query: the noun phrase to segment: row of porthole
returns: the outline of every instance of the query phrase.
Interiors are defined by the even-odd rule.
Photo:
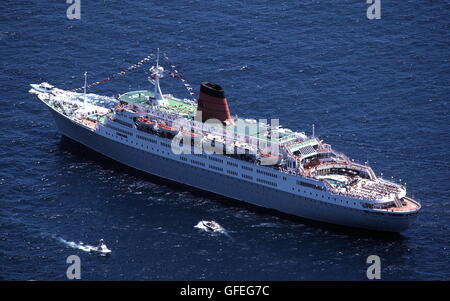
[[[227,169],[227,173],[235,176],[238,176],[238,173],[234,171],[228,170]]]
[[[265,185],[270,185],[276,187],[278,186],[277,183],[269,181],[262,179],[257,178],[256,181],[262,183],[267,184]]]
[[[126,131],[111,125],[107,124],[106,125],[106,126],[112,129],[123,133],[124,134],[126,134],[130,136],[133,136],[133,133]]]
[[[157,141],[146,137],[140,135],[136,135],[137,138],[153,143],[157,143]]]
[[[169,152],[165,153],[167,152],[161,151],[162,154],[169,154]],[[151,150],[155,151],[155,149],[152,146]],[[139,145],[139,143],[137,142],[135,142],[138,147]],[[141,147],[144,148],[144,146],[145,145],[141,144]],[[160,152],[160,150],[158,149],[156,149],[157,152]],[[121,141],[122,139],[123,141],[123,138],[119,136]],[[146,145],[146,149],[149,149],[148,145],[147,147]],[[106,132],[107,136],[108,135],[110,134]],[[128,139],[124,139],[127,141],[128,143]],[[129,141],[132,143],[133,143],[133,141]]]
[[[266,175],[267,176],[274,177],[272,178],[277,178],[279,177],[275,174],[271,173],[261,170],[257,169],[256,172],[262,174]]]
[[[198,165],[205,166],[205,163],[194,160],[190,160],[190,162],[195,164]]]
[[[233,166],[237,168],[238,166],[238,164],[231,162],[227,161],[227,165]]]
[[[241,165],[241,168],[245,170],[252,171],[253,171],[253,168],[248,167],[243,165]]]
[[[209,165],[208,167],[216,170],[223,171],[223,169],[212,165]],[[237,176],[238,176],[238,173],[233,171],[227,170],[227,173],[230,174]],[[248,179],[253,180],[253,177],[243,174],[241,174],[242,177]],[[180,157],[180,159],[186,162],[187,162],[187,158],[183,157]],[[197,163],[197,161],[191,160],[191,163]],[[198,162],[199,165],[202,162]],[[203,164],[202,166],[204,166]]]
[[[316,197],[320,197],[319,196],[316,192],[316,195],[315,193]],[[331,199],[328,195],[328,198],[327,196],[328,200],[332,200]],[[295,189],[296,188],[292,187],[292,190],[295,191]],[[332,199],[335,201],[337,201],[337,199],[335,198]],[[307,191],[302,191],[306,194],[307,194]],[[349,201],[346,201],[346,204],[349,204]],[[354,202],[353,203],[356,207],[356,202]],[[300,188],[299,190],[298,188],[298,192],[301,192]],[[341,203],[343,203],[343,200],[340,200]],[[308,193],[311,195],[312,195],[312,192]],[[321,197],[324,197],[322,194]]]
[[[218,159],[214,157],[210,156],[209,159],[215,161],[219,163],[223,163],[223,160],[222,159]]]

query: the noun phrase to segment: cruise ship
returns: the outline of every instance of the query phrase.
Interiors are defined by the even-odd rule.
[[[404,231],[412,224],[421,208],[420,203],[408,196],[404,185],[378,177],[369,166],[356,163],[313,134],[283,128],[274,120],[270,121],[231,116],[225,92],[219,84],[202,81],[197,99],[178,98],[170,94],[163,94],[159,82],[167,73],[157,58],[149,79],[153,85],[153,89],[128,92],[114,98],[86,93],[86,80],[83,93],[59,89],[47,83],[32,84],[29,92],[35,94],[49,109],[61,134],[91,149],[123,164],[156,176],[220,195],[291,215],[322,222],[379,231],[398,232]]]

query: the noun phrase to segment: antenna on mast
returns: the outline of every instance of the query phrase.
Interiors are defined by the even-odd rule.
[[[84,81],[85,79],[84,84],[84,106],[86,102],[86,97],[87,81],[87,71],[85,71],[84,76]]]
[[[149,71],[151,72],[151,74],[150,79],[149,77],[150,82],[154,84],[154,100],[156,105],[168,106],[168,102],[164,97],[161,91],[160,85],[159,83],[159,79],[163,77],[165,72],[163,67],[159,66],[159,49],[158,47],[157,52],[156,66],[151,67]]]
[[[159,67],[159,48],[157,48],[157,58],[156,63],[157,61],[157,67]]]

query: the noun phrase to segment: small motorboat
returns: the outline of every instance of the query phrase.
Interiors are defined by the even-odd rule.
[[[44,82],[40,84],[30,84],[31,87],[38,92],[43,93],[51,93],[53,90],[54,88],[55,87],[46,82]]]
[[[94,252],[99,253],[103,255],[110,254],[112,251],[109,249],[108,248],[104,242],[103,239],[101,239],[99,245],[97,247],[93,247],[89,250],[92,252]]]
[[[201,222],[204,227],[208,230],[213,232],[218,231],[224,230],[223,229],[219,224],[214,221],[204,221],[202,220]]]

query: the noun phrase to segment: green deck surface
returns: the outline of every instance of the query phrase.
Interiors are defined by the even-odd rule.
[[[135,91],[129,92],[122,94],[119,98],[120,100],[135,104],[144,107],[151,107],[148,103],[148,98],[154,96],[153,92],[146,90],[139,91]],[[181,115],[186,115],[190,117],[194,116],[197,109],[195,105],[191,105],[170,97],[165,97],[170,105],[165,109],[171,112],[180,114]]]

